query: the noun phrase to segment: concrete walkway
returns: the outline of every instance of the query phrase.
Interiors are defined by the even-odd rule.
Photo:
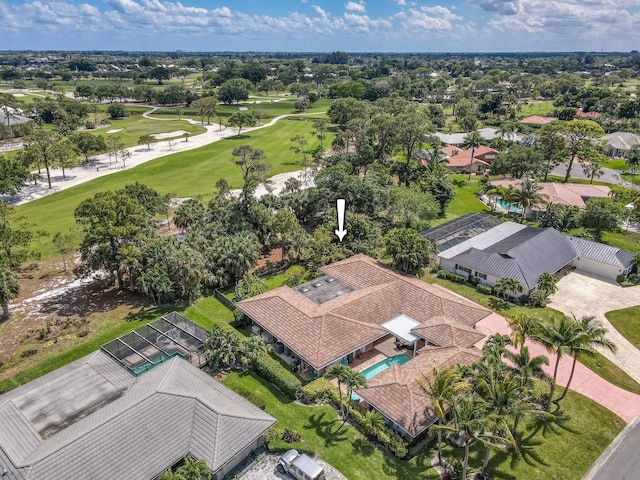
[[[640,395],[629,392],[613,385],[603,379],[578,361],[576,365],[574,376],[570,388],[575,391],[595,401],[616,414],[627,423],[640,413]],[[499,333],[505,335],[511,335],[511,329],[505,318],[495,313],[479,322],[475,328],[484,333]],[[548,356],[550,365],[544,368],[545,372],[552,376],[555,363],[555,356],[548,354],[544,347],[531,341],[526,342],[532,357],[542,355]],[[557,385],[566,386],[573,361],[572,357],[562,356],[558,370]]]
[[[626,287],[592,276],[577,272],[573,272],[559,280],[557,292],[549,298],[549,306],[566,314],[572,314],[579,318],[583,316],[594,316],[608,331],[608,338],[616,344],[617,349],[616,354],[604,349],[599,352],[618,366],[640,384],[640,351],[615,329],[605,317],[606,312],[640,305],[640,286]],[[640,317],[637,325],[640,329]]]
[[[146,145],[131,147],[127,149],[131,154],[124,167],[120,161],[110,160],[107,154],[98,155],[78,167],[64,170],[67,178],[63,178],[61,169],[51,168],[52,188],[49,190],[44,169],[38,184],[31,183],[26,186],[16,196],[0,196],[0,200],[12,205],[20,205],[57,192],[67,189],[100,177],[135,167],[152,160],[168,155],[201,147],[223,139],[237,135],[238,129],[221,127],[217,124],[203,125],[207,131],[202,134],[189,137],[188,142],[183,139],[164,140],[152,144],[150,150]],[[292,114],[279,116],[264,124],[254,127],[243,129],[241,133],[245,133],[272,126],[278,121],[289,116],[296,116]],[[199,121],[191,119],[182,119],[197,125],[202,125]],[[158,108],[154,108],[144,115],[149,115]]]

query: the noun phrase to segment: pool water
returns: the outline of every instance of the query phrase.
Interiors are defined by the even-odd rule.
[[[403,354],[399,355],[396,355],[379,362],[367,368],[361,372],[364,377],[368,380],[381,373],[389,368],[394,364],[401,365],[411,360],[410,356]],[[352,400],[359,400],[359,398],[356,394],[352,394]]]
[[[149,364],[145,362],[136,365],[131,368],[132,373],[136,376],[138,376],[171,358],[177,355],[184,359],[188,359],[187,355],[177,350],[168,350],[167,354],[160,352],[148,358],[153,363]]]
[[[509,212],[520,212],[522,208],[518,206],[511,203],[511,204],[503,200],[502,198],[498,197],[495,201],[497,205],[506,210]]]

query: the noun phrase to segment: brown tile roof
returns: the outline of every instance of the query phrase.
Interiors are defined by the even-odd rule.
[[[595,119],[599,118],[601,114],[599,112],[593,111],[584,112],[582,108],[578,108],[576,112],[576,116],[589,119]]]
[[[485,337],[483,334],[470,327],[465,326],[443,316],[442,320],[433,321],[433,324],[424,324],[418,327],[415,327],[412,331],[435,345],[442,346],[452,345],[464,348],[470,347]]]
[[[544,195],[545,201],[552,203],[556,203],[585,208],[585,198],[608,198],[611,189],[607,186],[580,184],[568,184],[553,182],[538,182],[538,186],[541,187],[540,194]],[[519,190],[522,184],[522,180],[518,179],[500,179],[491,181],[492,185],[496,186],[500,185],[507,189],[510,185]],[[537,208],[544,208],[542,205]]]
[[[520,120],[520,123],[530,124],[537,125],[545,125],[557,120],[557,118],[553,117],[546,117],[535,115],[527,117],[526,117]]]
[[[450,145],[448,145],[441,148],[441,151],[448,156],[447,162],[448,166],[455,167],[462,167],[467,166],[470,164],[472,149],[466,149],[466,150]],[[473,149],[474,159],[474,164],[489,165],[488,163],[478,158],[480,156],[489,153],[498,154],[498,151],[486,146],[482,145]]]
[[[321,304],[317,304],[295,289],[282,287],[239,302],[237,306],[254,321],[284,343],[315,368],[319,369],[389,333],[381,324],[401,314],[405,314],[421,324],[432,324],[431,319],[444,317],[464,327],[473,325],[491,313],[486,309],[437,285],[432,285],[396,272],[376,260],[364,255],[357,255],[321,268],[323,272],[357,289]]]
[[[481,353],[477,348],[461,348],[453,346],[440,348],[424,348],[420,350],[418,355],[410,361],[402,365],[394,365],[368,381],[368,388],[358,389],[357,394],[366,402],[390,419],[413,437],[417,436],[437,420],[437,416],[431,407],[431,401],[420,386],[417,379],[425,376],[431,379],[434,366],[441,370],[456,365],[469,365],[480,359]]]

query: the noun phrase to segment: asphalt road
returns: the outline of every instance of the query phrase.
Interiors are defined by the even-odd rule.
[[[637,480],[640,476],[640,450],[637,448],[640,443],[640,414],[630,423],[623,430],[596,461],[589,471],[585,475],[581,480]]]

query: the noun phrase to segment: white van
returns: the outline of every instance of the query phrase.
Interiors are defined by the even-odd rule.
[[[305,454],[299,454],[298,450],[293,449],[283,454],[278,463],[277,470],[281,473],[288,473],[296,479],[299,480],[325,480],[324,468]]]

